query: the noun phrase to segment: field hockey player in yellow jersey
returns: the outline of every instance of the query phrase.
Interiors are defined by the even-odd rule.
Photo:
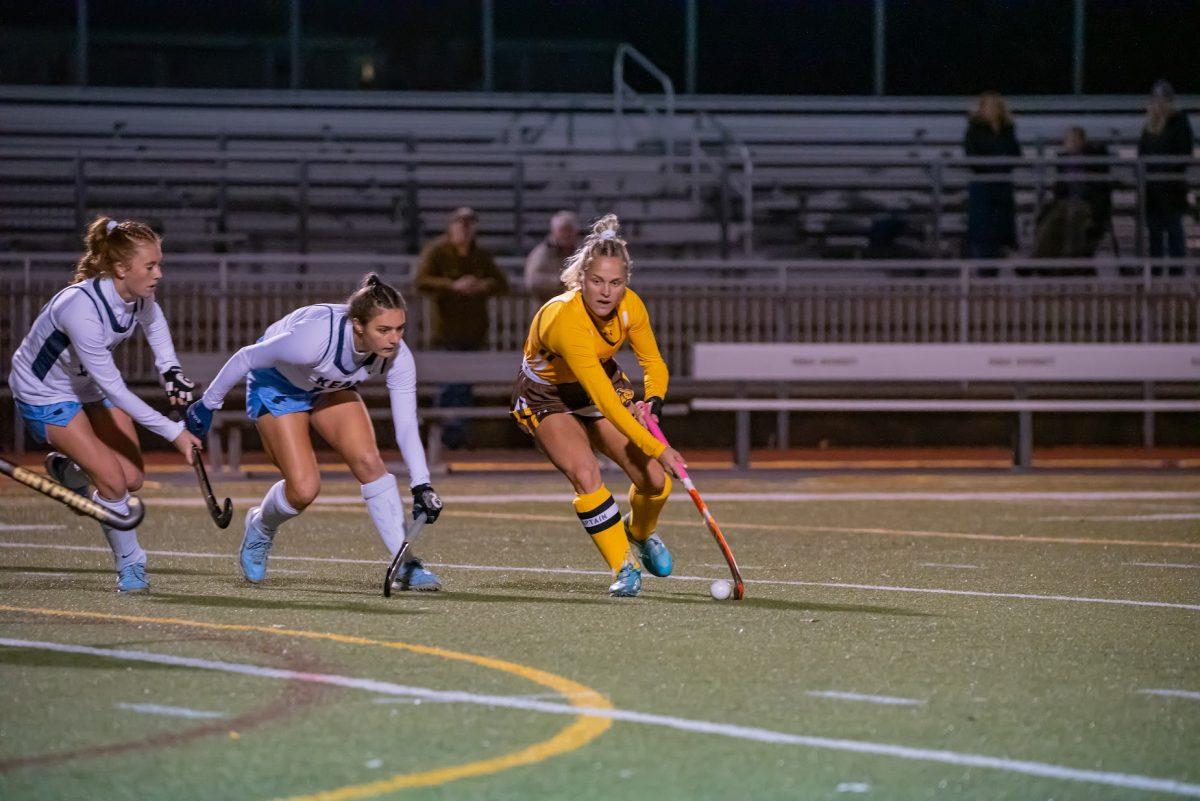
[[[669,380],[643,301],[628,287],[631,265],[626,242],[620,238],[618,217],[611,214],[598,220],[578,251],[567,262],[561,277],[567,291],[544,304],[533,319],[513,397],[512,416],[575,488],[574,510],[615,576],[609,590],[612,596],[632,597],[641,593],[641,570],[630,556],[630,545],[637,551],[642,566],[654,576],[668,576],[672,568],[671,554],[655,531],[660,511],[667,500],[677,465],[687,466],[679,453],[655,439],[640,422],[647,415],[658,416]],[[602,481],[596,450],[613,460],[630,477],[630,513],[622,517],[613,496]],[[632,385],[613,358],[627,340],[643,369],[645,378],[644,402],[635,403]]]

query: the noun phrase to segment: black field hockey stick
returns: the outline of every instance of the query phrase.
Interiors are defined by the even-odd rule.
[[[192,452],[193,459],[192,464],[206,502],[210,514],[214,522],[219,528],[224,529],[229,526],[233,512],[232,502],[230,498],[225,499],[223,508],[218,504],[204,464],[200,448],[193,447]]]
[[[423,528],[427,521],[427,516],[422,512],[416,518],[407,532],[403,544],[392,560],[386,572],[383,587],[383,597],[391,597],[393,584],[411,550],[411,545]]]
[[[145,513],[145,507],[138,498],[131,496],[129,500],[130,513],[126,516],[122,516],[91,499],[80,495],[49,478],[0,458],[0,472],[21,484],[61,503],[73,510],[96,520],[109,527],[122,530],[134,529],[142,520]]]

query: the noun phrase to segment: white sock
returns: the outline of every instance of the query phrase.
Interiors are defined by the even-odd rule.
[[[285,480],[280,480],[267,491],[260,505],[260,519],[262,528],[267,535],[273,537],[277,531],[279,526],[292,518],[297,517],[300,513],[288,503],[285,493]]]
[[[388,472],[382,477],[366,484],[361,485],[362,495],[370,515],[385,545],[393,557],[398,552],[405,540],[405,511],[397,486],[395,477]]]
[[[146,560],[146,555],[138,541],[136,529],[126,530],[121,530],[106,526],[102,522],[101,527],[113,553],[116,566],[118,571],[129,565]],[[92,495],[93,500],[108,509],[122,516],[126,516],[130,513],[129,504],[130,497],[127,492],[120,500],[113,501],[101,496],[98,491],[94,491]]]

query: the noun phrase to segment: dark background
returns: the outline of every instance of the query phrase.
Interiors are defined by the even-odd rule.
[[[1070,93],[1074,0],[889,0],[886,6],[886,93],[903,95],[972,94],[986,87],[1010,94]],[[289,86],[289,2],[280,0],[88,0],[90,85],[280,88]],[[698,0],[698,92],[734,94],[870,94],[872,90],[873,3],[869,0]],[[481,0],[303,0],[301,20],[304,64],[303,89],[480,90],[483,82]],[[684,90],[685,22],[683,0],[495,0],[495,90],[522,92],[609,92],[612,56],[617,43],[628,42],[646,54]],[[1165,76],[1183,93],[1200,92],[1200,3],[1195,0],[1086,0],[1084,92],[1144,94],[1155,79]],[[0,84],[73,84],[76,4],[71,0],[0,0]]]

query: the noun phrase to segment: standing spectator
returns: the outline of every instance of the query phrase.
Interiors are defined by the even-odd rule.
[[[1181,164],[1151,164],[1146,166],[1145,210],[1149,239],[1149,254],[1153,257],[1184,257],[1186,253],[1182,217],[1187,208],[1187,183],[1181,176],[1187,165]],[[1143,157],[1192,156],[1194,136],[1186,114],[1175,107],[1173,88],[1166,80],[1159,80],[1153,86],[1143,130],[1138,145],[1138,154]],[[1179,179],[1163,179],[1164,174],[1179,174]],[[1163,246],[1164,236],[1166,240],[1166,253]]]
[[[477,218],[475,210],[461,206],[449,215],[446,233],[430,242],[422,252],[415,285],[418,291],[431,296],[433,301],[433,344],[435,348],[459,351],[480,350],[486,348],[489,328],[488,298],[508,293],[509,287],[506,277],[496,266],[493,256],[476,243]],[[442,407],[469,406],[474,402],[471,383],[454,383],[443,386],[439,394],[437,405]],[[443,428],[442,441],[447,448],[454,449],[464,446],[468,437],[463,420],[448,420]]]
[[[563,210],[552,215],[548,236],[528,254],[524,271],[525,289],[541,303],[565,291],[560,277],[565,261],[577,250],[579,235],[579,219],[573,211]]]
[[[972,258],[997,258],[1016,247],[1015,206],[1012,181],[995,178],[1011,172],[1012,167],[1005,165],[978,165],[971,168],[975,174],[989,179],[972,181],[968,187],[968,255]],[[988,91],[981,94],[964,136],[964,151],[968,157],[1013,157],[1021,155],[1014,124],[1006,103],[1000,93]]]

